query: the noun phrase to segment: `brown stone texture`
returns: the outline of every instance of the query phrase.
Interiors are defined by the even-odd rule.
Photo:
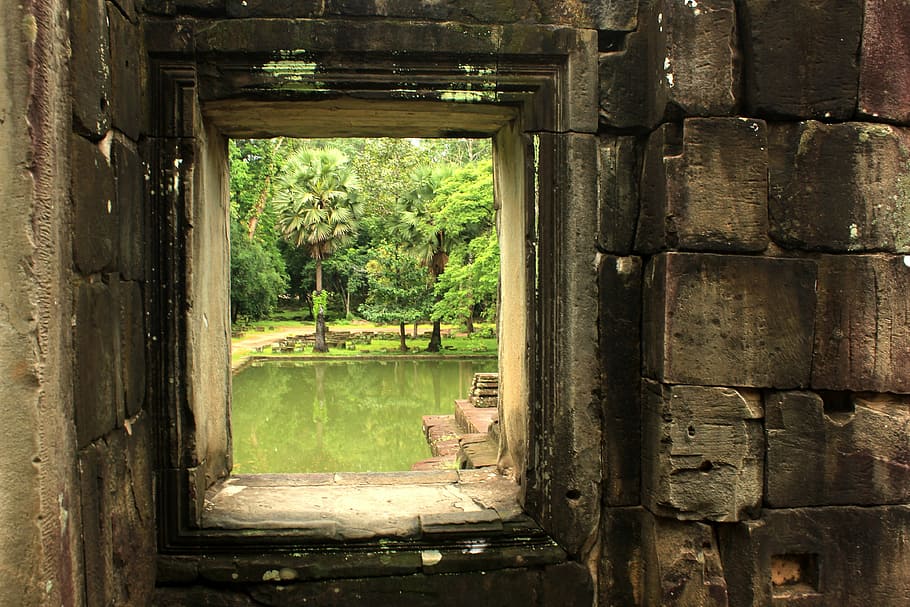
[[[118,389],[117,348],[119,342],[117,316],[117,306],[109,286],[99,281],[82,283],[77,288],[75,311],[75,390],[74,399],[76,432],[79,445],[85,445],[112,430],[121,416]]]
[[[910,590],[910,553],[907,549],[906,539],[910,524],[910,506],[834,507],[775,510],[764,510],[762,520],[718,527],[719,542],[731,605],[738,607],[792,606],[895,607],[906,605]]]
[[[605,508],[602,530],[603,553],[599,562],[598,575],[599,584],[598,605],[605,607],[627,607],[633,605],[676,605],[690,607],[724,607],[728,605],[725,579],[716,541],[711,526],[701,523],[683,522],[657,517],[641,507]]]
[[[910,130],[887,125],[855,122],[829,125],[814,121],[796,123],[782,123],[772,127],[769,138],[771,235],[784,247],[838,252],[855,251],[910,252]]]
[[[765,500],[769,507],[792,507],[826,505],[878,505],[910,502],[910,401],[891,395],[844,395],[840,393],[779,392],[770,394],[766,399],[767,485]]]
[[[633,248],[636,220],[639,211],[640,145],[635,137],[612,137],[608,136],[599,138],[598,155],[598,228],[597,245],[601,251],[621,255],[629,255]]]
[[[555,197],[540,203],[541,247],[539,253],[539,288],[560,292],[562,305],[556,307],[551,299],[541,311],[541,333],[554,336],[538,364],[549,366],[560,380],[545,387],[542,411],[532,413],[536,442],[531,459],[545,453],[536,467],[529,465],[526,505],[531,512],[542,512],[539,523],[573,556],[583,553],[596,533],[601,501],[602,453],[599,388],[600,368],[597,358],[598,340],[593,328],[598,322],[597,270],[593,263],[597,207],[597,138],[590,135],[569,134],[565,135],[540,135],[541,166],[552,166],[562,173],[557,176],[542,174],[540,189],[544,196]],[[567,184],[565,188],[554,189],[553,183]]]
[[[622,607],[641,604],[642,586],[644,576],[645,558],[642,548],[642,522],[645,516],[652,516],[641,507],[604,508],[600,529],[602,552],[599,559],[597,572],[598,578],[598,604],[602,607]]]
[[[118,224],[119,212],[115,195],[113,172],[109,162],[97,145],[75,134],[72,139],[72,187],[74,231],[74,257],[77,269],[86,274],[114,268],[116,261],[119,228]]]
[[[686,116],[719,116],[732,114],[737,102],[739,83],[737,60],[736,13],[733,0],[705,0],[682,2],[675,0],[656,0],[657,15],[651,14],[651,28],[656,27],[655,46],[652,50],[652,64],[658,78],[656,97],[652,102],[656,104],[656,116],[679,114]]]
[[[600,58],[600,119],[606,126],[620,128],[642,127],[653,128],[666,116],[702,116],[731,115],[736,106],[739,81],[733,0],[709,0],[695,3],[655,0],[642,4],[637,30],[627,35],[622,45],[613,45]]]
[[[855,111],[859,78],[858,52],[863,21],[863,0],[794,0],[787,2],[772,0],[741,0],[737,3],[743,52],[747,112],[752,115],[809,118],[849,119]]]
[[[815,304],[815,264],[807,260],[681,253],[664,253],[653,258],[645,272],[643,332],[643,365],[646,376],[667,383],[756,387],[803,387],[809,384]]]
[[[642,501],[653,513],[685,520],[711,520],[725,522],[742,520],[756,513],[761,504],[764,463],[763,411],[760,394],[756,391],[714,387],[688,386],[664,386],[646,380],[642,388]]]
[[[151,499],[151,464],[149,460],[150,438],[147,420],[135,420],[124,428],[112,433],[81,451],[78,460],[82,491],[81,495],[85,545],[86,595],[88,605],[140,605],[147,601],[155,582],[154,560],[140,557],[154,552],[154,512]]]
[[[227,15],[236,17],[370,17],[494,24],[532,22],[572,25],[578,27],[625,31],[635,28],[638,5],[637,0],[575,0],[565,1],[543,0],[511,0],[492,2],[484,0],[449,0],[445,2],[419,3],[412,0],[327,0],[323,1],[305,0],[226,0]],[[205,0],[196,0],[194,3],[211,4]],[[184,0],[177,5],[188,3]]]
[[[910,124],[910,35],[910,4],[905,0],[865,0],[865,6],[860,64],[859,96],[858,107],[859,113],[869,117]]]
[[[70,74],[72,86],[72,107],[75,131],[94,139],[100,139],[110,127],[111,113],[111,74],[109,40],[106,5],[105,0],[71,0],[70,5],[70,16],[72,59],[70,66]]]
[[[701,523],[687,523],[646,515],[643,519],[642,542],[647,561],[644,582],[642,605],[676,605],[688,607],[728,607],[727,586],[717,544],[711,526]]]
[[[667,249],[743,252],[762,252],[768,245],[768,210],[767,135],[764,121],[737,118],[685,119],[681,129],[674,124],[664,124],[651,134],[646,150],[642,178],[642,197],[636,237],[636,250],[649,253]]]
[[[130,22],[114,5],[108,4],[108,12],[110,46],[110,77],[112,90],[111,103],[111,124],[134,141],[138,141],[140,133],[146,131],[143,92],[143,76],[145,69],[141,43],[142,39],[138,25]]]
[[[145,167],[138,153],[129,141],[125,141],[119,137],[115,137],[111,145],[111,159],[114,167],[115,203],[119,213],[119,235],[118,268],[122,277],[131,280],[141,280],[145,278],[146,255],[148,248],[146,218],[147,206],[145,200]]]
[[[123,388],[123,401],[125,408],[124,416],[129,417],[136,415],[144,405],[146,382],[145,336],[145,319],[143,294],[138,282],[121,282],[119,289],[120,345],[120,370]]]
[[[640,26],[638,30],[626,35],[621,49],[603,53],[599,57],[598,73],[599,77],[599,120],[606,127],[625,129],[640,127],[652,128],[660,121],[660,116],[655,116],[652,102],[655,75],[651,76],[652,69],[649,57],[649,34],[646,28]]]
[[[863,255],[821,256],[818,265],[818,307],[815,330],[815,347],[812,370],[812,387],[816,389],[907,393],[910,389],[910,309],[907,298],[910,287],[910,260],[905,256]]]
[[[603,399],[603,488],[605,504],[613,506],[640,504],[640,458],[628,455],[641,453],[641,430],[640,370],[642,262],[640,258],[604,255],[600,261],[599,293],[600,301],[598,332],[603,361],[601,394]]]

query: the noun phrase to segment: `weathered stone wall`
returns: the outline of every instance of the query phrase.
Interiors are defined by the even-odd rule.
[[[70,156],[72,163],[71,207],[73,226],[73,332],[75,429],[81,490],[85,601],[89,605],[124,605],[146,603],[154,580],[154,512],[152,502],[152,420],[146,401],[146,279],[151,263],[147,241],[146,185],[149,177],[141,146],[148,127],[143,72],[145,63],[140,27],[140,14],[133,0],[70,2],[72,125]]]
[[[910,271],[905,231],[910,225],[906,64],[900,52],[910,20],[910,4],[875,0],[774,2],[765,0],[641,1],[637,28],[621,49],[601,54],[601,280],[606,486],[599,604],[773,605],[900,605],[910,596],[910,574],[906,536],[910,399],[907,386],[910,349],[906,291]],[[622,350],[642,366],[612,360]],[[641,450],[640,470],[625,457]]]
[[[576,0],[414,2],[231,0],[33,0],[0,21],[0,285],[0,418],[6,431],[0,459],[0,557],[1,605],[366,604],[438,605],[469,601],[527,605],[584,604],[594,587],[599,605],[904,605],[910,593],[910,307],[910,62],[910,5],[904,0]],[[143,26],[180,17],[237,19],[278,17],[416,20],[470,25],[553,24],[597,32],[600,73],[571,75],[599,93],[600,131],[544,140],[545,152],[557,155],[571,185],[556,221],[591,248],[556,252],[573,272],[553,281],[589,314],[589,294],[599,294],[597,344],[586,326],[566,325],[583,359],[551,361],[565,371],[568,411],[552,411],[553,435],[566,452],[549,456],[547,488],[566,500],[543,524],[568,541],[573,564],[495,572],[391,576],[298,584],[235,584],[210,572],[166,572],[153,600],[155,529],[151,475],[157,458],[153,409],[146,378],[150,319],[146,286],[156,260],[147,239],[149,188],[162,187],[146,168],[149,122]],[[594,405],[570,384],[593,375],[600,379]],[[157,40],[159,54],[193,47],[176,36]],[[230,465],[202,444],[210,475]],[[598,209],[577,205],[596,186]]]
[[[75,456],[72,398],[72,239],[68,198],[70,169],[66,2],[50,1],[6,4],[0,26],[0,257],[0,429],[0,563],[0,605],[34,607],[52,604],[82,604],[83,584],[80,495]]]

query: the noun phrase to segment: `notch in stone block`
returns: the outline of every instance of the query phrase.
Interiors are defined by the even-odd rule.
[[[774,598],[795,598],[800,595],[815,594],[819,591],[819,559],[817,554],[783,554],[771,556],[771,576],[772,594]]]

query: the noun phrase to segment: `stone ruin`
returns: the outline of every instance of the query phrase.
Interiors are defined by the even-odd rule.
[[[0,22],[0,377],[0,480],[0,605],[460,605],[903,606],[910,597],[910,10],[903,0],[445,0],[32,0],[8,5]],[[316,526],[205,529],[206,491],[231,472],[228,331],[226,299],[226,137],[275,136],[481,136],[494,138],[503,255],[499,465],[514,477],[521,513],[512,519],[489,510],[455,520],[430,512],[416,537],[313,540]]]

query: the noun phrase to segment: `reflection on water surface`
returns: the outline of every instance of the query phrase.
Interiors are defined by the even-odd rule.
[[[408,360],[365,360],[282,362],[257,363],[234,376],[232,413],[234,473],[357,472],[400,471],[431,455],[422,433],[421,416],[431,414],[452,414],[454,399],[467,397],[474,372],[496,372],[497,360]]]

